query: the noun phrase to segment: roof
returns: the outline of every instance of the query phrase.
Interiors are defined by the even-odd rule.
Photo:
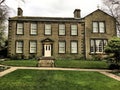
[[[107,15],[114,18],[114,17],[100,9],[98,9],[89,14],[84,17],[85,18],[89,16],[98,11],[102,12]]]
[[[20,21],[48,21],[52,22],[50,21],[57,22],[82,22],[82,19],[78,18],[74,18],[62,17],[33,17],[29,16],[31,17],[27,16],[17,16],[15,17],[9,18],[10,21],[17,21],[15,20]]]

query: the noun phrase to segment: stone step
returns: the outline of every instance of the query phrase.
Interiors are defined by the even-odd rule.
[[[41,67],[54,67],[54,60],[48,59],[43,60],[45,59],[40,60],[38,61],[38,65],[36,66]]]

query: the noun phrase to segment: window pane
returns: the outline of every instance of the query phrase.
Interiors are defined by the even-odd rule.
[[[77,42],[71,42],[71,53],[77,53]]]
[[[51,35],[51,25],[50,24],[46,24],[45,27],[45,35]]]
[[[59,53],[65,53],[65,42],[59,42]]]
[[[100,33],[104,33],[105,31],[104,22],[99,22],[99,27]]]
[[[35,23],[31,23],[31,34],[37,34],[37,24]]]
[[[71,35],[77,35],[77,25],[71,25]]]
[[[17,23],[17,34],[23,34],[23,23]]]
[[[93,22],[93,33],[98,33],[98,23],[97,22]]]
[[[30,41],[30,53],[36,53],[36,41]]]
[[[59,27],[59,35],[65,35],[65,25],[64,24],[60,24]]]
[[[91,40],[91,45],[90,49],[91,53],[94,53],[95,51],[95,45],[94,40]]]
[[[17,41],[16,44],[16,53],[23,53],[23,42],[21,41]]]
[[[99,40],[91,40],[91,45],[90,49],[91,53],[103,53],[104,52],[104,48],[107,44],[107,40],[101,40],[97,39]]]

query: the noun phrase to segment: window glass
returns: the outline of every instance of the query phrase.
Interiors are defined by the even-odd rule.
[[[71,25],[71,35],[77,35],[77,25]]]
[[[31,23],[31,34],[37,34],[37,24],[35,23]]]
[[[36,53],[36,41],[30,41],[30,53]]]
[[[100,39],[102,40],[98,39],[98,41],[96,38],[95,40],[91,40],[90,43],[90,52],[93,53],[103,53],[104,51],[104,49],[107,44],[107,40],[104,40]]]
[[[59,42],[59,53],[65,53],[65,42],[64,41],[62,42],[63,41]]]
[[[63,24],[59,24],[59,35],[65,35],[65,25]]]
[[[94,33],[98,33],[98,23],[97,22],[93,22],[93,31]]]
[[[16,53],[23,53],[23,42],[21,41],[17,41],[16,44]]]
[[[77,42],[73,41],[75,42],[71,42],[71,53],[77,53]]]
[[[99,22],[99,31],[100,33],[104,33],[105,31],[104,22]]]
[[[23,23],[17,23],[17,34],[23,34]]]
[[[51,24],[45,24],[45,35],[51,35]]]

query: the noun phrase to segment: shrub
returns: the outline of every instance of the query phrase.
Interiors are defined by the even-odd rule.
[[[119,69],[120,69],[120,66],[117,64],[110,64],[109,67],[110,70]]]

